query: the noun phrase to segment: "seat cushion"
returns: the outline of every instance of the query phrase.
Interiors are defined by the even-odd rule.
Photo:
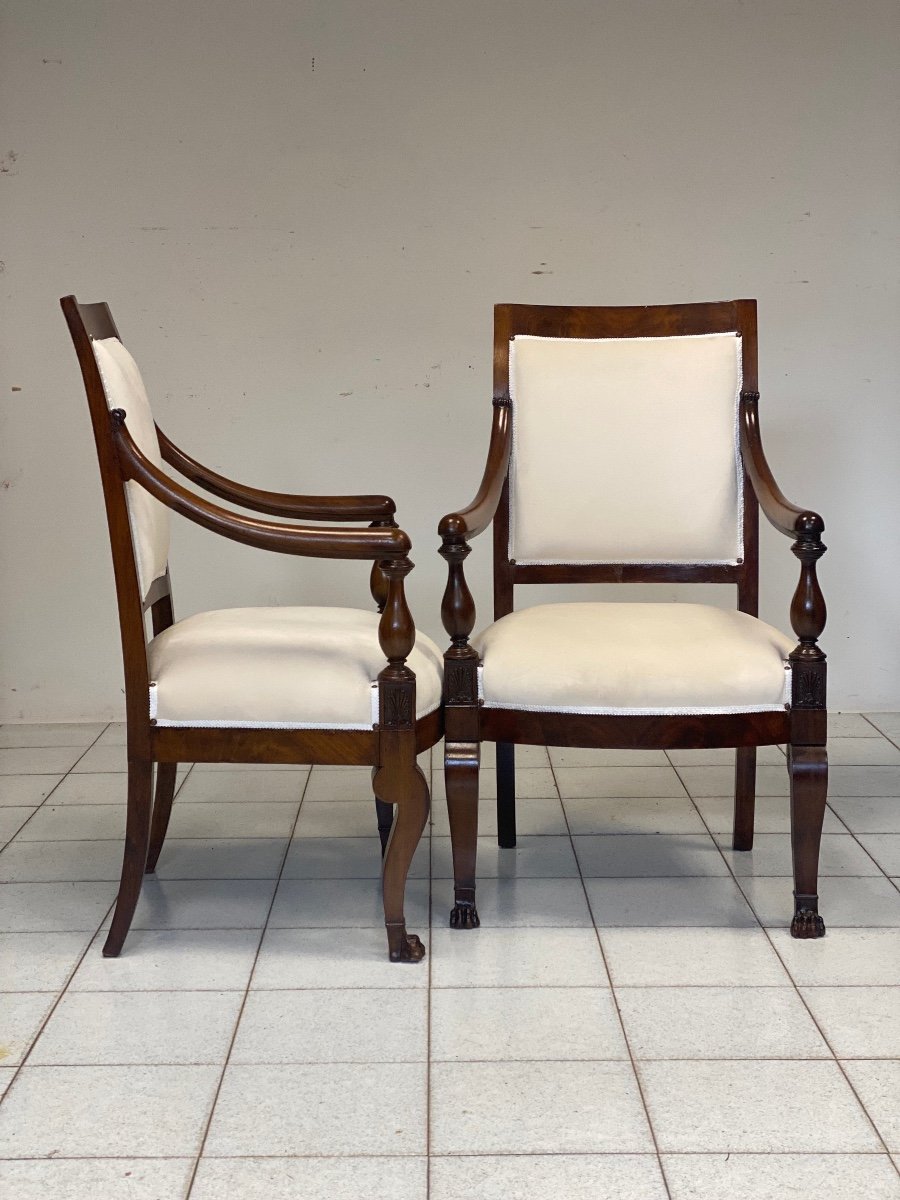
[[[387,664],[378,642],[379,615],[361,610],[318,607],[234,608],[200,613],[181,620],[154,638],[149,645],[150,687],[150,715],[158,725],[256,728],[371,729],[378,716],[377,675]],[[416,717],[426,716],[441,704],[442,655],[433,641],[419,633],[407,664],[416,674]]]
[[[539,606],[514,612],[496,622],[472,641],[482,657],[481,690],[485,707],[593,714],[651,715],[783,710],[790,698],[790,672],[787,657],[796,643],[766,623],[743,613],[694,604],[618,603],[570,603]]]

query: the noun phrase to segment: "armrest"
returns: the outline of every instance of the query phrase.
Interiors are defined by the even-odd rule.
[[[443,517],[439,524],[438,531],[444,542],[456,542],[474,537],[483,532],[491,523],[498,507],[506,476],[511,448],[511,431],[510,412],[508,404],[495,401],[494,413],[487,461],[480,486],[474,500],[466,507]]]
[[[123,477],[137,482],[161,503],[214,533],[261,549],[304,556],[334,559],[392,560],[405,558],[412,546],[404,531],[391,527],[333,530],[260,521],[237,514],[210,503],[186,489],[155,466],[135,444],[125,424],[126,413],[117,408],[111,414],[115,444]]]
[[[313,496],[276,493],[250,487],[228,479],[195,460],[173,443],[157,425],[156,430],[163,459],[187,479],[220,498],[252,510],[278,516],[312,520],[352,521],[390,519],[395,513],[395,502],[388,496]]]
[[[797,506],[787,500],[777,485],[765,456],[762,444],[758,419],[758,393],[745,392],[741,394],[740,421],[741,447],[744,464],[753,486],[759,504],[770,523],[783,534],[791,538],[806,537],[818,537],[824,531],[824,521],[817,513]]]

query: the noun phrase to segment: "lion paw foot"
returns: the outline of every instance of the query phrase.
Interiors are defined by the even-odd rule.
[[[452,910],[450,916],[450,927],[456,929],[473,929],[480,927],[480,920],[477,910],[473,901],[458,901]]]
[[[823,918],[814,910],[802,908],[795,913],[791,923],[790,932],[792,937],[798,939],[812,939],[824,937],[826,932]]]
[[[424,959],[426,952],[424,944],[416,934],[408,934],[404,932],[400,938],[392,941],[389,947],[389,957],[391,962],[418,962]]]

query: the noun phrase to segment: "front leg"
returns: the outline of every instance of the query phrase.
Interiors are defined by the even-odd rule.
[[[474,742],[445,742],[445,782],[453,860],[455,902],[450,917],[450,926],[455,929],[476,929],[480,923],[475,901],[479,786],[480,746]]]
[[[791,836],[794,878],[795,913],[790,928],[791,936],[800,939],[813,939],[825,936],[825,923],[818,912],[817,878],[820,843],[826,804],[827,786],[827,754],[824,746],[790,746],[789,751],[789,763],[791,799]]]
[[[409,868],[426,823],[429,809],[429,789],[424,775],[416,763],[414,740],[409,738],[409,747],[397,745],[390,749],[390,743],[403,738],[402,734],[382,735],[383,746],[387,743],[383,765],[376,771],[373,783],[376,793],[387,804],[396,804],[396,816],[393,822],[384,855],[382,881],[384,908],[390,960],[394,962],[419,962],[425,957],[425,947],[420,938],[407,932],[404,911],[404,897]]]

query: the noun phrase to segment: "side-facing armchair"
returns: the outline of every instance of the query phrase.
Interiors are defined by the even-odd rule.
[[[117,957],[129,930],[145,872],[154,871],[169,823],[178,762],[293,763],[371,765],[383,854],[383,898],[390,960],[419,962],[425,954],[423,943],[404,926],[404,891],[409,866],[427,819],[430,792],[415,757],[441,737],[441,662],[438,647],[416,631],[404,594],[404,579],[411,569],[409,537],[395,525],[393,500],[385,496],[298,496],[263,491],[232,482],[190,458],[156,428],[138,367],[122,343],[106,303],[83,305],[70,295],[61,301],[83,375],[100,467],[113,558],[125,675],[128,776],[126,839],[120,889],[103,955]],[[353,609],[309,607],[242,608],[199,613],[175,622],[168,566],[170,509],[223,537],[266,550],[312,558],[369,560],[371,592],[381,614]],[[300,521],[370,523],[367,527],[329,528],[253,518],[225,509],[190,491],[163,470],[163,461],[215,496],[256,512]],[[153,636],[145,636],[145,613],[150,610]]]
[[[824,550],[822,517],[788,502],[775,483],[764,455],[758,425],[756,304],[750,301],[625,308],[500,305],[495,308],[493,419],[487,465],[475,500],[440,521],[441,552],[450,569],[441,615],[451,643],[445,654],[445,775],[456,890],[450,925],[466,929],[479,925],[475,896],[480,743],[496,741],[499,845],[515,846],[515,744],[652,749],[736,747],[734,849],[752,848],[757,746],[787,744],[795,901],[791,932],[797,938],[819,938],[826,930],[818,912],[817,871],[827,789],[825,655],[817,644],[827,616],[815,569]],[[698,604],[586,603],[551,604],[513,610],[516,584],[633,583],[728,583],[737,588],[736,612]],[[758,619],[758,509],[792,541],[801,576],[789,611],[796,641]],[[493,523],[494,622],[470,643],[477,613],[463,572],[471,541]]]

